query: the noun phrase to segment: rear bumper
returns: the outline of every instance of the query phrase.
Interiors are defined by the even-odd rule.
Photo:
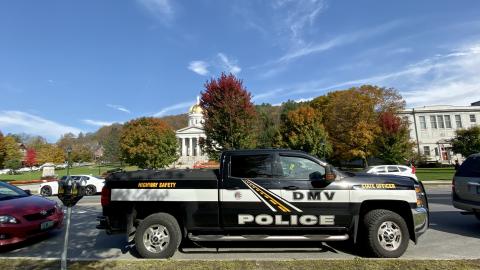
[[[27,240],[33,238],[46,234],[51,231],[62,227],[63,223],[63,218],[64,216],[62,212],[59,212],[44,220],[32,222],[26,222],[18,224],[14,224],[4,225],[0,227],[0,247],[10,245],[16,244]],[[47,221],[53,221],[55,225],[45,230],[40,230],[40,224]]]
[[[422,207],[419,207],[412,209],[412,213],[413,221],[414,225],[415,241],[424,233],[425,233],[429,226],[429,213],[427,208]]]
[[[480,203],[478,202],[463,200],[459,198],[455,195],[453,195],[452,202],[453,206],[458,209],[464,210],[470,212],[480,212]]]

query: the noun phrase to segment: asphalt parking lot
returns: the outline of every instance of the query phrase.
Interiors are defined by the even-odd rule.
[[[403,258],[436,259],[480,259],[480,222],[472,215],[461,215],[458,210],[452,207],[450,199],[450,185],[443,186],[427,186],[427,190],[431,213],[431,227],[421,238],[417,245],[411,243]],[[257,260],[268,259],[316,259],[339,258],[352,258],[356,256],[355,251],[348,242],[326,243],[287,243],[257,243],[249,247],[238,244],[218,248],[190,248],[175,254],[174,259],[253,259]],[[106,235],[104,231],[97,230],[95,217],[101,213],[100,196],[84,197],[73,210],[69,248],[69,258],[83,259],[130,258],[138,257],[136,251],[128,245],[123,234],[119,235]],[[21,257],[60,258],[63,241],[63,231],[59,230],[51,233],[45,237],[24,244],[13,249],[1,250],[0,257]]]

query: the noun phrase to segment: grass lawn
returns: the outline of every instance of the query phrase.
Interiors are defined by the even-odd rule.
[[[107,171],[119,167],[107,166],[86,166],[84,167],[75,167],[70,169],[70,174],[74,175],[77,174],[82,174],[98,176]],[[27,172],[22,174],[16,175],[0,175],[0,180],[36,180],[41,178],[42,171],[37,171],[35,172]],[[56,169],[55,172],[59,177],[66,175],[66,169]],[[134,166],[123,167],[126,170],[135,170],[138,168]]]
[[[442,180],[451,181],[455,172],[456,171],[452,168],[417,168],[416,173],[417,176],[420,181],[437,180]]]
[[[480,260],[403,260],[394,259],[390,260],[368,259],[352,259],[350,260],[292,260],[272,261],[260,260],[256,261],[250,260],[229,261],[211,260],[114,260],[80,261],[68,262],[67,268],[72,270],[81,269],[113,269],[117,270],[144,269],[157,269],[172,270],[187,269],[192,270],[209,269],[224,269],[228,270],[233,269],[279,270],[306,269],[318,269],[327,270],[334,269],[357,270],[404,269],[441,270],[480,269]],[[0,267],[5,270],[30,269],[59,269],[60,263],[56,260],[49,261],[45,260],[9,259],[0,259]]]

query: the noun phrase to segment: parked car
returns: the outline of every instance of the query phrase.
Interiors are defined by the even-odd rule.
[[[470,156],[465,160],[454,175],[452,183],[452,196],[453,206],[459,209],[472,213],[480,220],[480,153],[478,153]]]
[[[15,171],[19,172],[23,172],[21,173],[26,172],[31,172],[32,170],[32,169],[28,167],[23,167],[25,168],[21,168]]]
[[[104,179],[95,177],[90,175],[73,175],[71,176],[74,181],[86,181],[83,183],[85,186],[85,195],[88,196],[95,195],[96,193],[101,191],[104,185]],[[50,182],[42,183],[39,188],[39,194],[42,196],[50,196],[58,194],[58,181],[52,181]],[[67,176],[63,176],[60,180],[65,180]]]
[[[411,167],[406,166],[402,165],[380,165],[376,166],[372,166],[368,168],[366,172],[371,174],[386,175],[392,175],[405,176],[418,180],[417,177],[413,171]]]
[[[61,207],[54,201],[37,196],[31,195],[29,192],[4,182],[0,182],[0,247],[21,242],[30,238],[44,234],[54,229],[61,227],[64,215]]]
[[[1,170],[0,171],[0,175],[3,175],[8,174],[13,170],[9,169],[3,169]]]

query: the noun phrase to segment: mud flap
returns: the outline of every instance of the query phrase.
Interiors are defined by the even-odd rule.
[[[137,213],[134,207],[133,209],[133,206],[127,214],[127,221],[126,234],[127,242],[129,243],[133,242],[135,235],[136,229],[135,222]]]

